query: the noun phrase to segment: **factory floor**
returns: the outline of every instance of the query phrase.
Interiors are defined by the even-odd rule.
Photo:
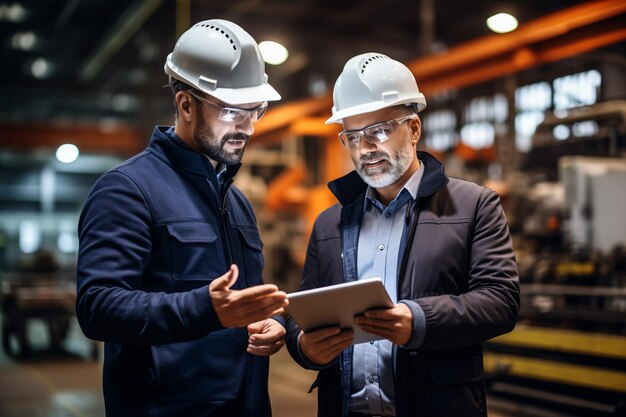
[[[85,339],[75,322],[71,325],[69,335],[64,342],[62,351],[53,353],[46,352],[47,342],[47,333],[43,322],[32,320],[28,326],[29,338],[33,346],[33,353],[28,360],[17,360],[7,357],[5,352],[0,352],[0,417],[104,417],[103,402],[101,391],[102,361],[90,361],[91,342]],[[306,394],[314,378],[314,373],[299,368],[290,358],[287,351],[283,350],[271,358],[270,375],[270,390],[274,417],[313,417],[316,413],[316,394]],[[489,417],[520,417],[524,415],[517,412],[504,413],[490,410]]]

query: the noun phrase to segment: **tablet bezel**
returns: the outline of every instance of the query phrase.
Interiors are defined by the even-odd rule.
[[[306,332],[337,325],[343,329],[352,329],[354,333],[354,344],[382,339],[377,336],[363,331],[353,323],[353,316],[361,314],[368,309],[385,308],[390,308],[394,306],[380,278],[376,277],[291,293],[287,295],[289,303],[286,309],[289,314],[298,324],[302,330]]]

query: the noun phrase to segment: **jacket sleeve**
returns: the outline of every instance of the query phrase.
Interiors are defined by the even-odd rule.
[[[305,290],[319,287],[318,258],[318,254],[316,240],[316,232],[315,225],[308,244],[305,262],[303,270],[302,280],[298,290]],[[332,363],[325,366],[319,366],[308,360],[301,350],[299,344],[299,337],[301,329],[295,321],[289,316],[286,323],[286,342],[288,350],[293,359],[302,367],[306,369],[317,370],[324,369],[332,365]]]
[[[207,286],[180,293],[147,292],[139,290],[145,277],[144,272],[150,260],[152,246],[151,233],[151,210],[141,191],[131,179],[121,172],[113,171],[106,174],[97,182],[86,201],[79,222],[79,238],[80,244],[78,256],[76,313],[81,328],[86,336],[93,339],[122,344],[151,345],[171,343],[195,339],[222,328],[213,308]]]
[[[426,330],[425,337],[420,349],[430,350],[459,348],[479,344],[491,338],[510,331],[515,327],[519,306],[519,278],[509,231],[505,216],[496,193],[487,189],[483,189],[477,204],[473,233],[470,238],[468,275],[467,280],[468,292],[458,295],[443,295],[414,299],[421,306],[426,318]]]

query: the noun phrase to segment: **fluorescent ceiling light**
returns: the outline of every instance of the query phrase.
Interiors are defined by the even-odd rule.
[[[23,253],[30,254],[35,252],[39,247],[41,243],[41,232],[39,223],[35,220],[30,219],[28,220],[22,220],[19,224],[19,245],[20,249]]]
[[[266,63],[273,65],[279,65],[283,63],[288,57],[288,50],[284,46],[279,43],[272,41],[262,41],[259,45],[260,50],[263,58]]]
[[[18,23],[22,22],[26,18],[27,12],[25,8],[19,3],[15,3],[10,5],[6,3],[2,3],[0,6],[0,21],[3,20],[8,21],[14,23]]]
[[[34,46],[37,40],[35,34],[32,32],[28,31],[26,32],[19,32],[13,35],[11,39],[11,44],[13,48],[22,50],[26,51],[31,50]]]
[[[61,162],[65,163],[69,163],[73,162],[77,159],[79,155],[79,151],[78,147],[72,144],[63,144],[57,148],[56,154],[56,158]]]
[[[518,27],[518,23],[517,19],[513,16],[507,13],[498,13],[488,18],[486,21],[488,28],[497,33],[506,33],[510,32],[514,30]]]
[[[51,69],[51,65],[46,59],[42,58],[37,58],[32,62],[31,67],[31,73],[34,77],[38,79],[42,79],[46,78],[50,75]]]

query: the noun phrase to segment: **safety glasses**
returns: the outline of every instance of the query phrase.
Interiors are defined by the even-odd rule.
[[[202,102],[211,105],[220,109],[218,119],[227,123],[236,124],[242,123],[249,116],[253,124],[254,123],[258,122],[266,112],[268,106],[268,102],[262,102],[259,106],[249,109],[230,107],[224,107],[205,98],[200,96],[189,89],[188,91],[191,95]]]
[[[398,118],[368,126],[360,130],[355,130],[343,131],[338,134],[342,145],[345,147],[354,148],[358,148],[362,137],[366,139],[368,143],[376,145],[381,144],[390,139],[395,125],[400,125],[408,120],[413,120],[417,118],[417,115],[413,114],[405,117]]]

